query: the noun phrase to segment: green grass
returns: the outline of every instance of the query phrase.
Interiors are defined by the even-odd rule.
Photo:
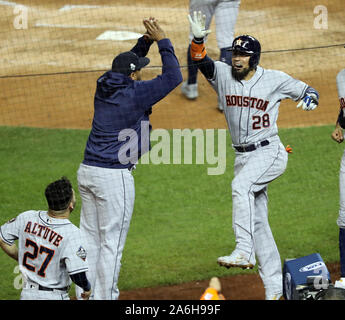
[[[187,281],[208,279],[212,276],[220,276],[236,274],[242,271],[217,267],[216,260],[218,256],[230,253],[234,246],[234,238],[231,225],[231,181],[233,177],[233,164],[234,154],[230,147],[230,139],[228,135],[227,140],[227,165],[225,175],[207,175],[208,165],[167,165],[139,164],[134,172],[136,189],[136,198],[133,216],[123,256],[119,284],[120,290],[151,286],[181,283]],[[338,145],[329,138],[334,126],[279,130],[283,144],[290,144],[293,149],[286,172],[269,186],[269,219],[282,259],[298,257],[318,252],[326,262],[338,261],[338,229],[336,223],[339,202],[338,179],[340,161],[345,145]],[[88,131],[74,130],[58,130],[0,127],[0,157],[1,161],[0,182],[0,225],[27,209],[46,209],[43,189],[49,182],[64,175],[68,176],[76,188],[76,172],[82,159]],[[16,263],[0,251],[0,299],[18,299],[19,290],[14,289],[13,282],[18,275],[13,272]],[[79,226],[80,198],[77,192],[77,207],[71,218],[72,222]]]

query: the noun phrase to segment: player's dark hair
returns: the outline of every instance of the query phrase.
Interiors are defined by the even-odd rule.
[[[56,211],[66,210],[73,196],[73,192],[71,182],[66,177],[62,177],[62,178],[49,184],[45,190],[45,196],[47,200],[49,209]]]

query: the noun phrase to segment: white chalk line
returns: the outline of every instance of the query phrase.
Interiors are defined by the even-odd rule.
[[[128,8],[132,9],[134,7],[132,6],[112,6],[92,5],[86,5],[80,4],[82,5],[66,5],[60,8],[59,11],[70,11],[76,9],[100,9],[100,8],[104,9],[108,8],[115,9],[119,9]],[[163,11],[183,11],[189,12],[187,8],[181,8],[161,7],[153,7],[139,6],[135,6],[136,11],[137,10],[142,10]]]
[[[7,6],[16,7],[14,6],[20,5],[14,2],[0,0],[0,5]]]
[[[37,22],[35,25],[35,27],[42,27],[59,28],[69,28],[86,29],[100,29],[105,28],[100,26],[94,25],[78,25],[60,24],[54,24]]]

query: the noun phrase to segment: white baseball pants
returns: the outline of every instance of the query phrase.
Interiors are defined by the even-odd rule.
[[[121,266],[121,258],[130,224],[134,205],[135,194],[134,181],[131,171],[127,169],[111,169],[89,166],[81,164],[78,171],[78,186],[82,202],[80,221],[80,228],[82,232],[87,240],[87,257],[89,268],[87,275],[92,287],[92,293],[90,299],[99,300],[117,300],[119,296],[119,291],[117,286],[119,274]],[[80,297],[81,289],[77,287],[77,297]]]
[[[266,293],[275,293],[282,292],[282,273],[280,256],[269,225],[267,202],[268,204],[267,190],[268,184],[283,174],[287,166],[288,154],[278,138],[267,146],[261,147],[251,152],[236,152],[234,171],[234,178],[232,182],[233,218],[233,225],[236,241],[236,249],[246,254],[250,262],[255,265],[256,257],[259,263],[259,273],[266,289]]]

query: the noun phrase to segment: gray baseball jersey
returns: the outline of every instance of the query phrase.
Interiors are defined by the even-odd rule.
[[[337,75],[336,79],[338,94],[339,99],[341,107],[344,108],[345,108],[345,69],[342,69]]]
[[[340,107],[343,111],[343,116],[345,116],[344,114],[345,104],[345,69],[343,69],[337,74],[336,81],[337,86],[338,94],[339,99]]]
[[[0,227],[0,236],[5,243],[11,245],[18,239],[18,263],[27,281],[49,288],[62,288],[70,285],[71,281],[69,275],[87,271],[86,253],[83,243],[79,228],[74,225],[67,219],[56,219],[49,216],[46,211],[39,211],[31,210],[22,213]]]
[[[276,124],[278,116],[280,103],[282,99],[290,98],[297,101],[303,97],[308,87],[306,83],[296,79],[281,71],[265,69],[259,66],[254,75],[249,81],[237,81],[232,77],[231,66],[216,60],[214,75],[210,82],[217,92],[219,97],[225,107],[224,112],[232,139],[234,145],[243,145],[255,143],[277,135],[278,129]]]
[[[339,178],[340,201],[339,217],[338,215],[337,224],[340,228],[345,228],[345,150],[344,152],[341,161],[340,173]],[[344,117],[345,101],[345,69],[343,69],[337,74],[336,81],[340,106],[340,107],[343,111],[343,115]],[[344,133],[344,138],[345,136],[345,131]]]

